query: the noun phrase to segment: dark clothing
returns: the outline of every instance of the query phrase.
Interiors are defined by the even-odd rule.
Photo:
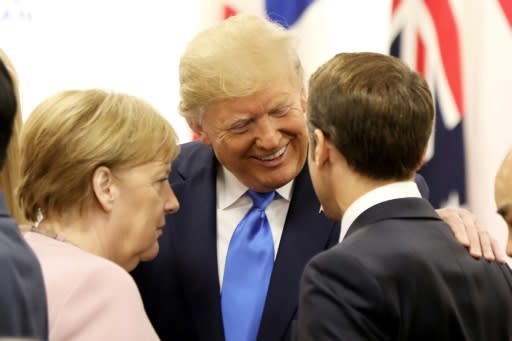
[[[173,189],[180,203],[180,210],[175,214],[167,215],[167,225],[161,238],[159,255],[153,261],[140,264],[133,273],[140,290],[149,317],[161,339],[165,341],[224,341],[224,336],[221,312],[219,278],[217,265],[216,196],[216,180],[218,163],[211,148],[199,142],[183,144],[178,158],[173,162],[170,180]],[[291,339],[291,329],[296,316],[299,281],[305,265],[314,255],[338,243],[340,226],[319,213],[320,204],[314,192],[306,165],[295,180],[290,204],[272,273],[258,336],[259,341],[286,341]],[[423,179],[418,179],[424,193],[428,190]]]
[[[2,192],[0,191],[0,318],[0,337],[20,337],[33,338],[39,340],[48,340],[48,324],[46,294],[41,267],[35,255],[21,234],[15,221],[10,218]]]
[[[427,201],[419,198],[408,198],[385,201],[365,211],[355,220],[342,243],[314,257],[305,269],[300,289],[300,309],[298,315],[298,341],[320,340],[413,340],[417,341],[498,340],[512,340],[512,277],[508,266],[472,258],[467,251],[454,237],[450,229],[439,217]]]

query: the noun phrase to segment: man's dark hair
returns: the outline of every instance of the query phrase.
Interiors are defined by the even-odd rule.
[[[0,169],[2,169],[7,155],[7,150],[13,129],[13,124],[17,108],[17,104],[14,86],[13,82],[5,65],[0,61]]]
[[[350,167],[358,173],[377,180],[404,180],[412,176],[421,163],[432,128],[434,117],[433,99],[426,81],[397,58],[375,53],[342,53],[337,55],[317,70],[312,76],[309,84],[308,107],[308,122],[310,131],[317,128],[323,131],[345,158]]]

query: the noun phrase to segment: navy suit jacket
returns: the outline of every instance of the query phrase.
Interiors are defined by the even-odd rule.
[[[297,334],[300,341],[321,340],[413,340],[417,341],[498,340],[512,340],[512,276],[508,267],[494,262],[473,259],[462,245],[456,241],[449,227],[441,220],[427,201],[419,198],[407,198],[387,201],[371,207],[355,220],[342,243],[314,257],[305,270],[301,284]]]
[[[190,341],[224,341],[224,335],[221,312],[219,278],[217,266],[216,225],[216,173],[219,165],[212,150],[199,142],[183,144],[180,154],[173,163],[170,178],[171,185],[181,205],[178,213],[167,216],[167,225],[160,239],[160,252],[154,261],[140,264],[132,273],[138,285],[149,317],[161,339],[165,341],[177,340]],[[338,243],[340,225],[319,213],[320,204],[314,192],[306,165],[295,180],[292,196],[272,274],[259,332],[258,340],[263,341],[291,340],[291,324],[296,318],[299,281],[305,265],[316,254]],[[428,190],[421,176],[417,181],[425,196]]]
[[[15,221],[10,218],[2,192],[0,190],[0,337],[20,337],[33,338],[37,340],[48,340],[48,332],[47,306],[45,289],[41,267],[34,253],[22,236]]]

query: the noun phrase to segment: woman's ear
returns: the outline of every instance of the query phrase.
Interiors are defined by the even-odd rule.
[[[104,166],[100,166],[94,171],[92,179],[92,185],[94,193],[99,204],[102,209],[107,212],[111,211],[113,207],[116,191],[113,174],[109,168]]]

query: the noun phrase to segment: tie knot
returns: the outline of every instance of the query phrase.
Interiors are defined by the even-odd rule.
[[[276,192],[275,191],[264,193],[256,192],[252,190],[248,190],[247,193],[252,200],[253,202],[253,206],[262,210],[265,210],[267,206],[271,203],[274,198],[276,194]]]

